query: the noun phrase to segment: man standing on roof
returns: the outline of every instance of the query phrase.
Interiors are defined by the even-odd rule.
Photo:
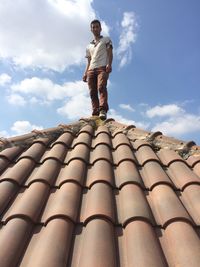
[[[107,116],[107,112],[109,108],[108,104],[107,83],[108,77],[112,70],[112,62],[113,58],[112,47],[112,42],[109,37],[104,37],[100,34],[102,29],[101,24],[99,20],[93,20],[90,25],[92,34],[94,35],[94,40],[87,46],[86,53],[86,57],[88,60],[84,75],[83,76],[83,81],[88,83],[90,94],[92,106],[92,116],[98,116],[102,119],[105,120]],[[99,92],[99,97],[97,96]]]

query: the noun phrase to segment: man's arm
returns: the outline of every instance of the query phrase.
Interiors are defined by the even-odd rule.
[[[89,68],[91,59],[90,57],[86,58],[88,59],[85,71],[82,79],[83,79],[84,82],[87,82],[87,72]]]
[[[112,73],[112,67],[113,55],[112,46],[111,46],[107,49],[108,57],[108,64],[106,66],[106,72],[110,73],[111,71]]]

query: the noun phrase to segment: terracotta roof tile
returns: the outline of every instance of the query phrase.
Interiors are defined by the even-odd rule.
[[[136,140],[133,142],[131,142],[132,145],[135,150],[137,150],[141,147],[143,146],[147,146],[151,148],[151,145],[147,142],[143,140]]]
[[[163,136],[161,132],[152,133],[116,122],[111,118],[102,123],[98,118],[84,119],[70,125],[62,125],[42,131],[37,131],[18,137],[9,138],[0,144],[0,249],[0,267],[47,267],[62,267],[66,266],[79,267],[107,266],[112,267],[122,267],[136,266],[147,267],[165,266],[198,267],[200,259],[200,207],[199,203],[200,195],[200,147],[194,146],[194,142],[185,142]]]
[[[162,227],[166,227],[166,225],[175,220],[187,220],[191,223],[191,219],[189,216],[187,212],[175,193],[172,188],[167,185],[159,185],[155,187],[154,187],[152,191],[149,193],[149,197],[148,199],[156,221],[157,225],[161,225]]]
[[[16,161],[18,161],[23,158],[28,158],[33,159],[36,163],[39,162],[41,157],[44,153],[46,149],[45,145],[42,143],[34,143],[33,145],[18,157]]]
[[[53,140],[55,140],[55,137],[53,136],[49,136],[47,137],[41,137],[34,140],[33,140],[31,144],[38,143],[40,143],[47,147],[50,143],[51,144],[53,145]]]
[[[81,128],[79,132],[80,133],[84,132],[90,134],[92,137],[94,133],[94,129],[91,125],[87,124]]]
[[[182,190],[187,186],[190,184],[195,183],[196,183],[200,184],[200,179],[185,163],[181,162],[174,162],[170,165],[169,170],[168,174],[175,185],[175,186],[181,189]]]
[[[196,225],[200,225],[200,207],[199,203],[200,197],[200,185],[192,184],[188,186],[187,186],[181,194],[181,200],[183,203],[188,212],[193,219],[196,224]]]
[[[6,168],[9,164],[9,160],[5,158],[0,158],[0,173],[2,173]]]
[[[195,174],[199,177],[200,177],[200,162],[196,164],[193,169]]]
[[[73,223],[69,220],[65,220],[61,218],[57,218],[52,220],[44,227],[41,226],[35,227],[31,240],[27,247],[25,255],[21,262],[20,266],[24,267],[47,266],[51,267],[52,266],[58,266],[63,267],[67,266],[67,261],[69,257],[72,239],[72,235],[74,227]]]
[[[146,162],[151,161],[155,161],[160,162],[158,158],[154,152],[153,151],[151,147],[147,146],[143,146],[139,147],[136,153],[135,152],[138,161],[140,165],[144,165]]]
[[[65,217],[69,218],[72,222],[77,222],[77,217],[79,210],[81,193],[82,189],[79,184],[69,182],[64,184],[58,189],[56,189],[52,190],[42,215],[41,222],[46,223],[53,218],[60,217]]]
[[[61,163],[54,159],[49,158],[40,165],[37,165],[34,170],[31,174],[27,179],[25,183],[26,186],[28,186],[32,183],[36,181],[39,181],[44,182],[50,185],[54,185],[55,181],[57,178],[58,172],[60,171]]]
[[[69,164],[65,165],[61,168],[57,178],[56,181],[55,185],[58,187],[60,187],[63,183],[71,181],[72,182],[76,182],[80,185],[84,185],[85,179],[86,167],[86,163],[83,161],[79,159],[74,159],[69,162]]]
[[[98,135],[98,134],[103,133],[105,133],[109,135],[110,137],[110,132],[107,126],[103,125],[100,125],[97,129],[94,134],[96,138]]]
[[[139,266],[143,267],[147,266],[154,267],[167,267],[166,261],[164,256],[160,245],[158,239],[152,226],[146,222],[142,221],[133,221],[127,225],[123,231],[119,247],[121,252],[120,259],[120,266],[132,266],[136,267]]]
[[[16,156],[20,154],[24,149],[25,148],[17,146],[15,147],[8,148],[0,152],[0,159],[3,159],[4,158],[11,162],[12,161],[16,158]]]
[[[74,139],[71,146],[73,149],[76,145],[80,144],[84,144],[88,146],[89,148],[91,144],[91,135],[87,132],[82,132],[75,138]]]
[[[21,258],[29,240],[31,238],[31,234],[33,227],[33,225],[31,221],[23,218],[12,218],[14,219],[10,220],[7,224],[2,227],[0,234],[0,266],[13,267],[13,263],[16,267]]]
[[[152,224],[153,225],[154,224],[154,220],[152,215],[151,210],[145,197],[145,194],[140,187],[134,184],[127,184],[119,191],[117,193],[117,207],[119,223],[123,225],[124,226],[129,222],[135,220],[145,220]]]
[[[74,266],[91,267],[96,266],[97,262],[101,266],[108,267],[112,267],[117,266],[116,255],[116,248],[113,223],[102,219],[97,218],[88,222],[86,226],[80,228],[78,233],[75,238],[75,243],[72,256],[72,260],[68,266],[76,267]]]
[[[193,266],[197,267],[199,265],[200,257],[200,241],[198,236],[195,230],[189,223],[181,221],[177,221],[168,225],[166,229],[162,231],[162,235],[160,235],[161,242],[163,251],[165,252],[165,254],[169,266],[178,266],[184,267]]]
[[[95,148],[97,145],[102,144],[108,145],[111,149],[112,147],[111,140],[109,135],[107,133],[103,132],[98,132],[100,133],[96,136],[97,137],[93,139],[92,144],[92,148]]]
[[[12,148],[8,148],[0,152],[0,173],[2,173],[6,168],[7,166],[8,168],[9,164],[15,160],[16,160],[17,156],[25,149],[22,147],[10,147]]]
[[[184,161],[177,152],[174,151],[169,149],[162,149],[158,152],[158,156],[163,164],[167,166],[176,161],[180,161],[184,162]]]
[[[43,156],[40,161],[40,163],[42,163],[46,160],[52,158],[50,159],[55,159],[62,163],[65,158],[67,151],[67,149],[65,145],[61,143],[62,144],[58,143],[56,144],[51,148],[47,149],[45,154]]]
[[[114,197],[114,193],[111,187],[108,185],[104,183],[96,183],[90,188],[92,189],[87,190],[83,196],[83,200],[81,208],[80,222],[85,223],[93,218],[100,217],[106,218],[110,220],[114,223],[116,222],[115,216]]]
[[[56,144],[62,144],[66,146],[68,148],[70,147],[73,139],[73,135],[72,132],[66,132],[62,134],[61,133],[60,137],[53,142],[52,142],[51,146],[54,146]]]
[[[126,136],[121,132],[117,134],[117,136],[116,134],[112,140],[113,145],[113,149],[117,149],[117,147],[123,144],[123,145],[127,145],[131,147],[130,142]]]
[[[15,183],[11,181],[4,181],[0,183],[0,213],[2,214],[5,209],[9,203],[13,198],[13,196],[17,193],[18,187],[19,186]]]
[[[114,180],[113,169],[111,163],[103,159],[101,159],[99,160],[94,162],[94,164],[90,167],[88,169],[86,184],[87,187],[91,187],[94,183],[99,182],[106,182],[112,186],[114,187]]]
[[[23,184],[23,183],[29,175],[33,170],[35,166],[35,162],[31,159],[24,158],[26,159],[22,159],[19,161],[14,165],[10,165],[0,177],[0,182],[6,180],[11,180],[19,184],[19,185]]]
[[[114,127],[114,130],[111,131],[111,134],[112,138],[116,138],[114,137],[117,136],[119,134],[123,134],[123,129],[124,131],[125,127],[123,127],[120,129],[117,127],[118,128]]]
[[[89,153],[90,151],[87,145],[83,144],[79,144],[77,145],[72,149],[71,149],[67,152],[66,150],[65,153],[67,153],[65,158],[64,161],[65,164],[69,164],[69,162],[75,159],[79,159],[85,161],[87,164],[89,160]]]
[[[125,161],[121,161],[118,166],[114,169],[115,177],[115,182],[117,187],[120,188],[124,185],[128,183],[134,183],[139,185],[144,188],[144,186],[143,182],[136,165],[134,162],[127,160],[123,160]]]
[[[123,161],[125,160],[129,160],[135,163],[137,163],[137,161],[134,154],[133,153],[130,147],[127,145],[121,144],[123,145],[118,146],[116,150],[113,151],[113,156],[114,164],[118,165],[119,164]]]
[[[38,182],[35,183],[31,184],[30,188],[20,190],[17,197],[9,210],[3,215],[2,220],[4,222],[5,222],[12,219],[12,218],[21,217],[26,217],[37,224],[38,220],[41,210],[42,210],[49,195],[49,186],[44,183]]]
[[[111,163],[113,162],[112,160],[112,156],[110,148],[107,145],[103,144],[99,144],[98,147],[97,145],[93,151],[91,151],[90,156],[90,164],[94,164],[96,160],[104,159]]]
[[[200,155],[194,155],[190,156],[187,160],[187,163],[192,167],[194,167],[196,164],[200,162]]]
[[[153,188],[153,187],[159,184],[167,184],[173,187],[175,187],[175,186],[172,182],[169,177],[159,163],[154,161],[150,161],[146,163],[145,163],[140,172],[144,183],[147,189],[148,187],[151,191]]]

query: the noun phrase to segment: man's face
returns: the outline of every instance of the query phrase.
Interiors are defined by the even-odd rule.
[[[99,36],[101,31],[101,25],[100,27],[99,23],[93,23],[91,26],[91,31],[94,35],[95,36]]]

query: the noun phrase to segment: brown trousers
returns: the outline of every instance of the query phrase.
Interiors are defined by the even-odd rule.
[[[87,75],[87,80],[90,93],[91,100],[92,106],[92,115],[99,115],[99,111],[104,110],[107,112],[109,108],[108,103],[107,84],[107,82],[109,75],[106,71],[106,67],[100,67],[92,70],[88,70]],[[98,96],[99,93],[99,98]]]

